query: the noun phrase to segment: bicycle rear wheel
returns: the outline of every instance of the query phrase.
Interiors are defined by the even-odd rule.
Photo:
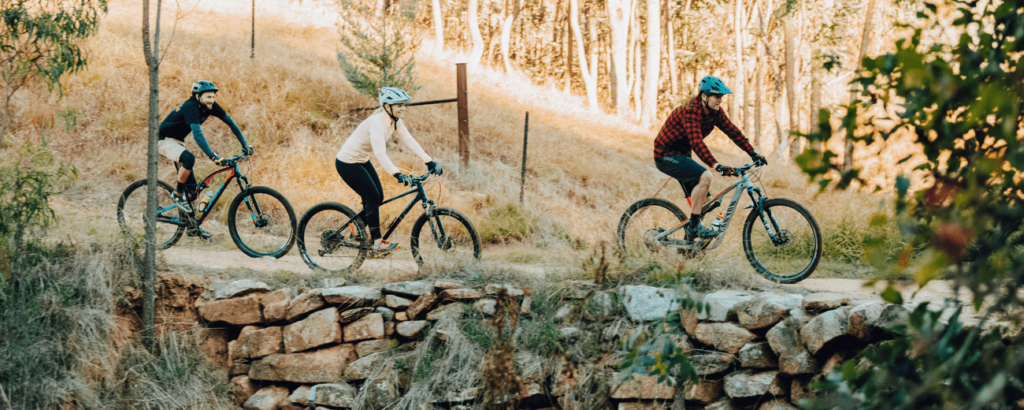
[[[764,200],[763,214],[753,210],[745,221],[742,234],[744,250],[747,258],[759,274],[774,282],[787,284],[799,282],[811,275],[821,260],[822,250],[822,237],[816,220],[806,208],[793,200],[782,198]]]
[[[128,186],[120,196],[117,207],[117,214],[118,222],[123,233],[139,243],[145,243],[145,234],[147,195],[148,180],[144,179],[136,181]],[[162,181],[158,181],[157,194],[157,217],[155,241],[157,250],[167,249],[175,244],[181,237],[185,230],[184,226],[173,222],[180,221],[184,216],[171,197],[173,190],[168,184]]]
[[[412,253],[417,263],[422,267],[425,263],[438,264],[454,263],[479,260],[482,248],[479,233],[468,218],[460,212],[454,209],[441,207],[434,209],[433,216],[428,218],[426,214],[421,215],[413,225],[410,243]]]
[[[654,236],[671,229],[683,223],[687,220],[685,213],[672,203],[658,198],[647,198],[636,202],[629,207],[622,216],[618,225],[616,240],[620,249],[630,256],[642,256],[658,252],[664,248],[653,243]],[[669,237],[677,239],[683,239],[684,233],[681,229]]]
[[[334,202],[328,202],[315,205],[302,216],[298,226],[298,249],[303,260],[313,271],[323,271],[336,274],[357,270],[366,257],[372,244],[368,230],[359,218],[354,219],[357,214],[347,206]]]
[[[275,190],[268,187],[257,186],[249,188],[235,197],[229,207],[228,226],[232,239],[242,252],[251,257],[270,256],[278,259],[286,254],[295,242],[296,217],[293,209],[285,197]]]

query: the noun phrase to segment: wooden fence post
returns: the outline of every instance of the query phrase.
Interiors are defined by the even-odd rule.
[[[459,127],[458,129],[459,143],[458,147],[461,159],[461,164],[463,168],[468,168],[470,156],[470,140],[468,116],[468,106],[467,67],[467,63],[457,63],[457,107]]]

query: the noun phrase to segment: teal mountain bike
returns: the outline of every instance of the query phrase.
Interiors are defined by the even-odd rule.
[[[784,198],[768,198],[760,188],[754,186],[751,177],[759,178],[761,167],[750,164],[735,169],[740,180],[708,201],[702,209],[702,215],[708,215],[722,204],[726,194],[736,190],[717,229],[721,232],[716,238],[687,240],[684,230],[688,222],[686,214],[671,202],[657,198],[645,198],[631,205],[621,217],[617,230],[617,244],[628,256],[655,253],[667,248],[674,248],[685,254],[694,254],[713,249],[722,243],[742,194],[746,192],[752,201],[742,229],[742,240],[745,256],[757,272],[769,280],[779,283],[796,283],[810,276],[819,264],[822,253],[822,235],[815,219],[807,208],[793,200]]]
[[[253,258],[268,256],[279,258],[287,254],[295,242],[296,215],[288,200],[274,189],[263,186],[251,186],[248,179],[240,170],[238,164],[249,157],[243,154],[223,160],[226,166],[203,179],[189,197],[190,204],[208,187],[215,176],[226,173],[226,180],[214,191],[206,194],[209,199],[201,209],[193,205],[194,212],[187,213],[177,206],[172,198],[173,188],[164,181],[158,181],[156,225],[156,246],[158,250],[166,249],[177,243],[186,231],[195,232],[214,210],[216,204],[232,181],[237,183],[241,191],[231,202],[228,208],[227,225],[232,240],[243,253]],[[148,179],[143,179],[134,182],[125,189],[118,202],[117,215],[122,232],[141,242],[145,239],[145,213]]]

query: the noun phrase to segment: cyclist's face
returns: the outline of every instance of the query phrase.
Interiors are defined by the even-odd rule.
[[[211,91],[200,94],[199,99],[200,103],[204,105],[209,109],[212,109],[212,105],[213,105],[215,101],[215,97],[216,93],[212,91]]]
[[[719,110],[723,97],[723,95],[719,94],[709,94],[706,99],[708,107],[713,110]]]
[[[394,104],[396,105],[392,105],[393,115],[397,118],[403,118],[403,116],[406,110],[406,105],[404,104]]]

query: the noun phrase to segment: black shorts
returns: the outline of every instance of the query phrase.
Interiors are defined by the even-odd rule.
[[[655,164],[658,170],[676,179],[680,184],[686,196],[690,197],[693,189],[699,182],[702,175],[708,169],[699,164],[691,158],[687,156],[673,156],[669,157],[655,158]]]

